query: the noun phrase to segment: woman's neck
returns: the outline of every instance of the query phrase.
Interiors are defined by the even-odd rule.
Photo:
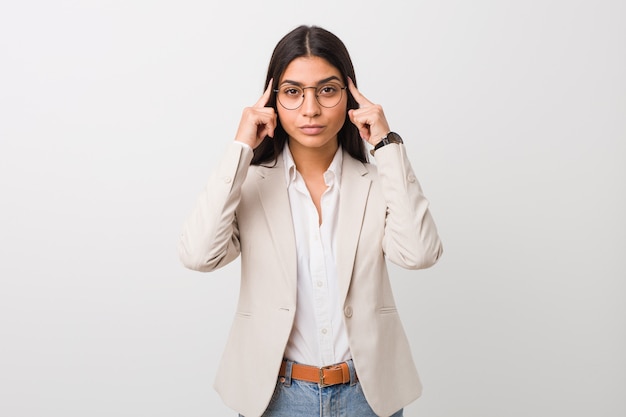
[[[318,175],[322,174],[327,170],[335,156],[338,146],[338,142],[335,140],[322,147],[317,148],[313,148],[302,146],[294,141],[289,141],[289,148],[298,171],[303,177],[307,177],[310,175]]]

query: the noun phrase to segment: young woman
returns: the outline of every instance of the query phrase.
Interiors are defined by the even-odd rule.
[[[400,135],[391,132],[381,106],[372,103],[358,91],[353,66],[344,44],[334,35],[319,27],[300,26],[285,36],[276,46],[269,65],[265,92],[255,105],[244,110],[235,139],[216,168],[183,229],[179,245],[180,258],[186,267],[200,271],[212,271],[225,265],[241,254],[241,283],[237,310],[215,383],[224,402],[245,417],[372,416],[402,416],[402,408],[420,395],[421,386],[395,305],[386,266],[386,259],[410,270],[433,266],[443,251],[427,202],[410,164]],[[370,145],[377,165],[369,165],[365,142]]]

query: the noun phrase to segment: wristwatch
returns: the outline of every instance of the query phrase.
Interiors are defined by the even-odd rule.
[[[402,138],[396,133],[394,132],[389,132],[375,145],[373,149],[370,150],[371,155],[374,156],[376,150],[391,143],[393,143],[402,144],[403,142]]]

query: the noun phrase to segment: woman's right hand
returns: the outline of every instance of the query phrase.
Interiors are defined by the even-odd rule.
[[[277,117],[274,109],[270,107],[264,107],[268,102],[272,92],[272,81],[271,79],[264,93],[258,101],[251,107],[246,107],[243,111],[242,117],[238,129],[235,140],[247,144],[254,149],[261,143],[266,136],[273,137],[275,128],[277,123]]]

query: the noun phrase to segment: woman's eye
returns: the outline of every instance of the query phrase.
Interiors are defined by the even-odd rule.
[[[284,90],[284,94],[288,96],[297,96],[301,95],[301,93],[298,89],[294,88],[287,88]]]
[[[319,94],[322,95],[331,95],[335,94],[338,90],[337,87],[330,85],[326,86],[324,86],[319,89]]]

